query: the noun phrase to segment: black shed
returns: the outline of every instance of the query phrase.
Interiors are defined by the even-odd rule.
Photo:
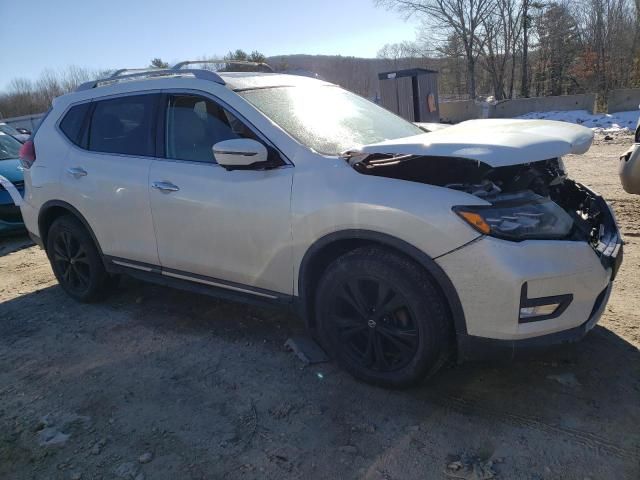
[[[423,68],[414,68],[380,73],[378,75],[381,94],[381,105],[391,111],[412,122],[439,122],[437,71]]]

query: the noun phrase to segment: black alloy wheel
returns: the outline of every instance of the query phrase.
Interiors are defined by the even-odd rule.
[[[49,228],[46,241],[46,249],[54,274],[62,288],[72,297],[81,302],[92,302],[104,298],[115,283],[115,278],[110,277],[106,271],[100,254],[91,236],[81,222],[71,215],[65,215],[56,219]]]
[[[86,292],[90,285],[90,279],[91,273],[87,253],[78,239],[72,236],[70,232],[62,230],[54,239],[53,245],[52,260],[55,264],[55,269],[60,273],[63,280],[69,289],[80,294]]]
[[[382,372],[390,372],[404,367],[415,357],[418,347],[418,332],[415,318],[404,295],[386,280],[374,277],[355,277],[343,283],[333,306],[334,308],[329,320],[345,344],[345,353],[354,361],[366,368]]]
[[[439,369],[447,358],[453,338],[452,322],[444,297],[435,283],[424,269],[407,257],[382,247],[369,246],[354,250],[338,258],[328,266],[318,283],[315,299],[315,320],[319,339],[326,350],[339,364],[357,378],[372,384],[394,388],[402,388],[416,384]]]

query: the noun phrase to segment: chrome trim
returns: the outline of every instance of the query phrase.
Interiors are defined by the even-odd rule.
[[[228,285],[212,281],[199,278],[171,272],[167,271],[162,271],[162,275],[168,276],[180,279],[209,285],[235,291],[241,292],[272,299],[276,299],[279,297],[276,296],[241,288]]]
[[[147,272],[152,272],[154,269],[150,267],[140,266],[142,265],[133,264],[125,262],[118,260],[112,260],[112,263],[122,266],[139,270]]]
[[[214,154],[233,155],[243,156],[247,156],[248,157],[257,155],[257,152],[251,152],[233,151],[213,150]]]
[[[76,178],[81,178],[79,177],[87,176],[88,173],[83,169],[80,167],[71,167],[66,169],[66,172],[72,176]]]
[[[173,192],[178,191],[181,189],[179,187],[169,182],[159,181],[153,181],[151,187],[158,190],[159,190],[163,192]]]

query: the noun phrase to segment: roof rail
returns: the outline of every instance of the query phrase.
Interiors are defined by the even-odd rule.
[[[119,69],[115,71],[111,74],[109,78],[113,78],[118,77],[120,76],[126,72],[143,72],[156,71],[160,70],[159,68],[155,67],[149,67],[147,68],[133,68],[131,69],[127,68]]]
[[[259,67],[264,68],[270,72],[274,72],[274,70],[269,64],[262,62],[257,62],[241,60],[223,59],[208,59],[206,60],[199,60],[183,61],[178,63],[170,68],[173,70],[181,70],[185,66],[196,64],[235,64],[239,65]]]
[[[81,91],[90,89],[105,85],[110,85],[124,81],[148,78],[177,77],[181,77],[186,75],[190,75],[198,79],[211,81],[225,86],[225,81],[216,73],[209,70],[199,69],[186,69],[182,70],[170,69],[120,69],[108,77],[90,81],[80,84],[75,91]],[[122,75],[121,73],[133,70],[141,70],[134,73]]]

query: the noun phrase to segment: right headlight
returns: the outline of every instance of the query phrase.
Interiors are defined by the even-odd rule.
[[[529,239],[558,239],[566,237],[571,231],[573,224],[572,218],[559,206],[551,200],[530,192],[502,195],[489,206],[457,206],[453,208],[454,212],[480,233],[509,240],[517,241]]]

